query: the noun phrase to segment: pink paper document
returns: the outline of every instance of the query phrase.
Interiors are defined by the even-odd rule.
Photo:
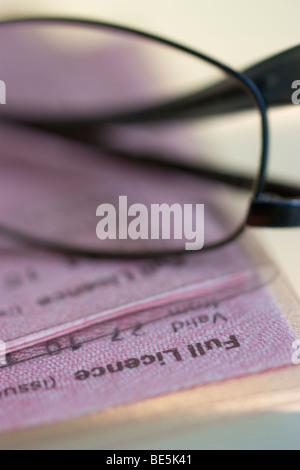
[[[265,256],[259,253],[250,256],[248,251],[256,252],[249,246],[246,250],[234,245],[229,245],[221,251],[202,253],[194,253],[132,261],[97,260],[59,255],[29,248],[8,238],[0,237],[0,310],[1,340],[6,343],[7,352],[26,347],[50,338],[54,335],[60,335],[144,308],[159,305],[216,290],[221,285],[229,289],[238,282],[252,281],[257,275],[256,268],[260,267],[262,275],[267,279],[272,277],[272,268]],[[223,189],[221,195],[206,181],[196,176],[156,168],[151,171],[142,164],[121,159],[117,160],[99,150],[44,133],[1,124],[0,193],[0,225],[40,239],[59,241],[67,245],[76,239],[76,243],[91,244],[97,248],[111,248],[110,239],[107,246],[96,238],[97,217],[96,210],[100,202],[117,202],[119,194],[126,194],[131,202],[162,203],[192,201],[210,204],[217,196],[224,200]],[[219,220],[226,219],[225,214],[212,216],[207,209],[205,215],[205,237],[209,237],[211,233],[218,235],[228,228]],[[153,240],[138,240],[143,244],[148,245]],[[116,242],[123,245],[131,240],[120,240]],[[170,240],[166,248],[174,241]],[[229,200],[228,208],[232,207]]]
[[[73,318],[78,319],[79,328],[61,336],[50,336],[44,341],[26,348],[19,348],[7,355],[7,365],[0,369],[0,431],[6,431],[63,420],[184,388],[255,373],[291,364],[292,345],[295,336],[268,289],[277,275],[275,269],[251,240],[247,240],[247,245],[235,244],[211,253],[192,256],[185,259],[177,258],[154,263],[142,261],[122,265],[100,261],[83,261],[72,264],[71,260],[32,253],[7,251],[1,266],[1,286],[2,292],[1,321],[3,337],[13,339],[30,336],[30,332],[59,325]],[[133,313],[129,313],[132,307],[121,310],[123,315],[103,322],[100,314],[91,321],[89,314],[101,311],[121,299],[132,302],[163,291],[165,295],[158,306],[157,300],[135,305]],[[95,284],[93,288],[83,288],[87,282]],[[193,288],[187,288],[190,278],[194,284]],[[177,294],[169,295],[173,285]],[[102,281],[114,277],[119,281]]]
[[[192,203],[201,203],[208,209],[205,214],[205,238],[214,244],[235,233],[246,216],[250,192],[245,191],[238,199],[235,192],[225,198],[228,188],[195,175],[168,169],[158,171],[150,166],[140,164],[137,159],[126,160],[92,147],[38,131],[0,122],[0,342],[6,346],[5,364],[0,363],[0,433],[66,420],[112,407],[188,388],[290,365],[295,335],[273,297],[270,288],[277,276],[277,271],[263,251],[247,236],[222,248],[205,252],[132,260],[84,258],[44,250],[1,235],[1,227],[5,227],[40,240],[98,249],[96,209],[100,203],[117,203],[119,196],[126,195],[130,203]],[[176,130],[159,136],[158,144],[171,150],[192,149],[198,156],[199,148],[192,140],[181,135]],[[107,135],[109,145],[118,148],[120,129],[111,129],[112,133]],[[156,128],[146,136],[155,149]],[[94,94],[88,88],[89,104],[94,104]],[[103,73],[109,82],[109,71],[103,67]],[[26,71],[30,75],[35,70],[27,66]],[[180,158],[172,151],[169,158]],[[129,140],[139,144],[130,133]],[[39,87],[33,87],[32,99]],[[59,100],[52,103],[54,107],[61,104]],[[243,207],[241,213],[237,208],[240,202]],[[73,102],[65,94],[66,103]],[[145,137],[142,132],[139,138],[144,142]],[[147,73],[140,78],[152,77]],[[115,95],[115,105],[120,97]],[[132,85],[131,75],[127,82]],[[110,249],[110,242],[104,248]]]

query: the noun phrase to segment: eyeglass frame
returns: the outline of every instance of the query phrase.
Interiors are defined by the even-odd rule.
[[[254,183],[253,196],[246,219],[233,235],[216,244],[203,248],[206,249],[214,249],[232,242],[244,231],[247,226],[277,228],[300,227],[300,198],[295,196],[299,194],[298,189],[278,184],[267,183],[267,170],[269,159],[269,127],[266,102],[262,93],[254,80],[245,73],[239,72],[217,60],[203,53],[171,40],[137,29],[106,22],[83,19],[63,17],[36,17],[32,18],[19,18],[0,21],[0,27],[4,25],[12,25],[28,23],[40,23],[71,24],[82,26],[100,27],[131,34],[179,50],[206,62],[218,68],[239,82],[252,96],[260,114],[261,126],[260,166]],[[41,247],[51,250],[87,256],[87,255],[105,257],[140,257],[158,255],[184,253],[192,253],[184,250],[140,253],[112,253],[75,249],[67,245],[63,245],[40,240],[16,232],[0,225],[0,231],[4,234]],[[175,164],[168,162],[168,167],[181,167],[189,171],[188,166]],[[73,126],[81,123],[75,120]],[[190,170],[196,172],[196,168]],[[94,124],[90,122],[84,124]],[[49,131],[49,126],[45,128]]]

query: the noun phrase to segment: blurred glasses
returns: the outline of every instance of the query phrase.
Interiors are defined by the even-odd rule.
[[[0,228],[2,233],[47,248],[86,255],[115,256],[141,256],[184,251],[185,239],[178,240],[172,233],[170,239],[109,239],[100,241],[96,236],[96,210],[101,203],[118,207],[119,196],[127,196],[129,205],[138,203],[150,208],[152,204],[205,205],[205,249],[217,247],[236,238],[246,226],[300,226],[299,188],[266,183],[268,140],[268,126],[265,103],[262,92],[270,105],[286,104],[290,96],[290,89],[275,81],[268,83],[263,80],[270,73],[278,72],[283,59],[293,68],[300,49],[258,65],[243,75],[207,56],[170,41],[141,32],[113,25],[86,21],[61,19],[27,19],[0,23],[0,77],[6,84],[6,104],[0,106]],[[117,216],[118,230],[131,219]]]

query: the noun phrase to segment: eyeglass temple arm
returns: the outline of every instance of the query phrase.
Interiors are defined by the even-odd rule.
[[[160,120],[199,117],[203,117],[247,109],[248,104],[243,98],[245,94],[242,94],[238,87],[233,85],[231,81],[224,81],[201,92],[150,108],[130,113],[116,114],[110,117],[100,117],[86,120],[41,122],[26,122],[31,126],[79,140],[92,143],[95,135],[95,130],[99,131],[99,127],[112,123],[156,122]],[[300,46],[296,46],[257,64],[243,72],[257,84],[263,95],[268,106],[291,105],[291,89],[293,81],[300,76]],[[253,201],[248,218],[248,224],[252,226],[273,227],[300,227],[300,201],[299,197],[300,189],[286,186],[266,183],[265,192]],[[211,177],[216,180],[222,181],[233,186],[245,187],[245,178],[239,176],[231,177],[221,172],[215,172]]]
[[[170,101],[147,109],[125,114],[116,115],[109,118],[113,122],[124,123],[150,121],[158,121],[167,119],[171,119],[201,117],[205,117],[228,113],[241,111],[249,109],[253,109],[253,103],[249,98],[248,94],[244,92],[239,84],[235,84],[233,80],[226,80],[199,92]],[[300,75],[300,46],[296,46],[261,62],[247,69],[243,73],[255,82],[262,94],[268,107],[287,105],[292,104],[292,84]]]
[[[247,220],[247,225],[255,227],[283,228],[300,227],[300,188],[295,186],[281,184],[274,181],[266,181],[264,189],[264,193],[259,195],[252,201]],[[161,160],[158,155],[148,155],[136,157],[127,152],[112,150],[108,148],[102,147],[105,151],[117,156],[131,160],[135,158],[142,163],[153,163],[158,164],[163,167],[171,166],[172,168],[197,175],[202,178],[234,187],[240,189],[253,190],[253,179],[240,174],[234,174],[201,165],[193,166],[178,162],[170,162],[166,160]]]
[[[247,225],[254,227],[281,228],[295,228],[300,227],[300,199],[286,199],[275,196],[265,194],[252,202],[248,218]],[[299,190],[298,195],[299,197]]]
[[[77,117],[66,119],[50,119],[26,120],[26,123],[45,130],[55,132],[64,130],[70,137],[72,132],[77,135],[79,133],[88,135],[98,127],[107,124],[115,124],[157,122],[167,120],[172,120],[198,118],[253,109],[253,104],[246,93],[231,79],[216,84],[201,91],[149,107],[128,112],[114,112],[114,114],[81,119]],[[251,78],[257,85],[264,97],[268,107],[292,104],[292,84],[300,74],[300,46],[296,46],[259,63],[245,70],[244,74]]]
[[[224,82],[199,93],[173,102],[159,108],[146,111],[137,116],[140,120],[161,119],[171,118],[179,114],[182,118],[186,112],[186,118],[203,116],[246,110],[248,105],[238,87],[228,83]],[[300,45],[270,58],[248,69],[244,73],[254,81],[264,96],[267,106],[275,106],[292,104],[291,91],[293,81],[300,76]],[[300,189],[268,182],[265,186],[265,192],[257,197],[251,204],[247,222],[248,226],[277,228],[284,227],[300,227]],[[251,188],[252,181],[239,175],[233,176],[220,172],[205,170],[199,169],[203,176],[241,188]],[[218,101],[212,101],[218,96]],[[130,119],[134,119],[134,114]]]
[[[295,80],[300,77],[300,46],[297,46],[269,59],[246,71],[247,75],[253,79],[264,96],[267,106],[274,106],[287,105],[292,103],[292,85]],[[248,225],[255,227],[268,227],[272,228],[291,227],[300,227],[300,188],[294,188],[292,192],[286,192],[287,188],[280,186],[267,184],[265,188],[265,193],[260,195],[252,202],[248,218]]]
[[[300,227],[300,188],[295,186],[281,184],[274,181],[267,181],[264,189],[264,193],[259,195],[252,201],[247,221],[247,226],[259,227],[282,228]],[[158,155],[140,155],[137,157],[127,152],[113,150],[107,147],[102,147],[103,150],[123,159],[136,159],[141,163],[152,163],[157,164],[162,167],[169,167],[199,176],[199,177],[240,189],[253,190],[253,179],[243,175],[229,173],[202,165],[192,166],[185,163],[177,162],[170,162]]]

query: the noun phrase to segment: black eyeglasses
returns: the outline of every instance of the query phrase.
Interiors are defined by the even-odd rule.
[[[44,248],[83,255],[102,256],[148,256],[184,252],[186,243],[195,232],[193,212],[198,203],[205,207],[204,248],[209,249],[221,246],[235,239],[247,225],[259,227],[300,227],[300,209],[299,188],[266,181],[268,157],[268,130],[267,107],[291,104],[291,84],[299,71],[300,47],[289,50],[240,73],[212,58],[177,43],[146,33],[112,24],[70,19],[38,18],[0,22],[0,78],[6,85],[6,104],[0,106],[0,227],[1,233]],[[106,224],[115,228],[115,236],[104,236],[100,241],[96,229],[100,213],[107,216]],[[159,211],[155,222],[150,218],[152,206],[161,209],[163,204],[169,217],[165,227]],[[180,218],[191,217],[189,231],[179,237],[177,232]],[[136,204],[148,209],[149,220],[144,220]],[[131,222],[135,229],[134,236],[128,236]],[[117,209],[109,215],[108,205]],[[103,205],[103,212],[98,212],[99,205]]]

